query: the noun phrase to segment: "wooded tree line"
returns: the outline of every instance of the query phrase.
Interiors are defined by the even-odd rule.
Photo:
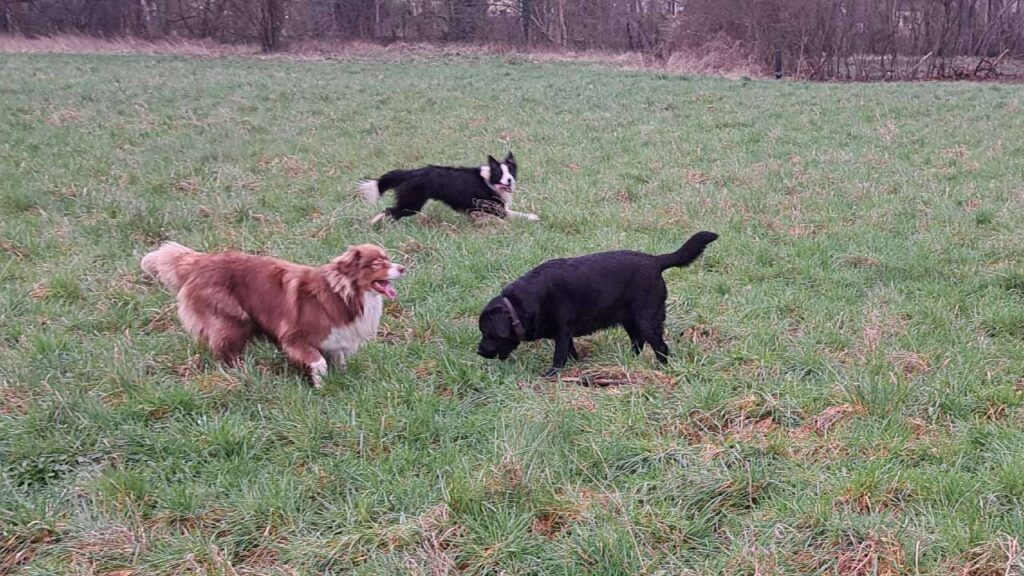
[[[787,72],[818,79],[981,76],[998,70],[1003,61],[1024,56],[1024,0],[0,0],[0,31],[31,35],[73,33],[110,37],[114,36],[200,38],[228,42],[257,42],[266,50],[278,50],[293,40],[484,42],[564,49],[591,49],[643,52],[664,60],[680,49],[697,50],[726,43],[768,67],[779,49]]]

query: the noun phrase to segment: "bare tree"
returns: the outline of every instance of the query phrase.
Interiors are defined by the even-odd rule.
[[[769,66],[777,49],[784,55],[786,70],[817,79],[885,79],[925,77],[955,78],[997,75],[1002,61],[1024,57],[1024,0],[0,0],[0,32],[34,35],[68,32],[101,36],[138,36],[152,38],[168,35],[258,44],[266,51],[280,50],[287,39],[341,39],[482,42],[503,42],[571,49],[634,50],[666,58],[675,50],[704,50],[727,43]]]

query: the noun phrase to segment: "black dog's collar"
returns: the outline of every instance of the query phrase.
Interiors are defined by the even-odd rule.
[[[503,296],[502,301],[509,312],[512,320],[513,328],[518,338],[521,340],[525,338],[525,329],[520,320],[513,305],[508,298]]]

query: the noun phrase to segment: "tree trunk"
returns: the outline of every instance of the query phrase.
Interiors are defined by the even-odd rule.
[[[527,46],[531,44],[531,28],[532,6],[532,0],[520,0],[520,16],[524,42]]]
[[[449,40],[460,41],[472,40],[476,37],[483,21],[486,17],[488,5],[486,0],[448,0],[448,18],[449,26],[447,35]]]
[[[12,0],[0,0],[0,5],[2,5],[2,10],[0,10],[0,29],[11,34],[17,34],[21,33],[21,24],[19,16],[20,8],[18,4]]]
[[[153,35],[153,4],[152,0],[138,0],[138,5],[139,15],[136,33],[146,38],[151,38]]]
[[[284,0],[262,0],[261,13],[261,23],[262,27],[261,36],[261,44],[264,52],[274,52],[281,48],[281,39],[284,23],[285,12],[284,9]]]

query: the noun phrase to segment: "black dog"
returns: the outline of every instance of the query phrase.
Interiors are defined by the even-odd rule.
[[[547,261],[505,287],[500,294],[486,305],[478,319],[482,338],[476,352],[485,358],[505,359],[521,342],[547,338],[555,339],[554,363],[545,376],[557,374],[569,358],[578,358],[572,338],[620,324],[629,335],[634,353],[639,354],[646,343],[651,345],[660,363],[667,362],[668,348],[663,338],[667,289],[661,273],[668,268],[690,265],[718,235],[704,230],[692,236],[673,254],[653,255],[631,251],[615,251]]]
[[[429,166],[412,170],[396,170],[386,173],[377,180],[368,180],[361,183],[359,189],[365,200],[376,204],[383,192],[394,188],[396,199],[395,205],[378,214],[370,222],[371,226],[389,217],[395,220],[418,213],[427,201],[432,199],[440,201],[459,212],[487,212],[502,218],[508,216],[539,220],[535,214],[516,212],[508,209],[515,187],[517,167],[513,155],[510,151],[503,162],[499,162],[490,155],[486,166],[472,167],[457,167]]]

